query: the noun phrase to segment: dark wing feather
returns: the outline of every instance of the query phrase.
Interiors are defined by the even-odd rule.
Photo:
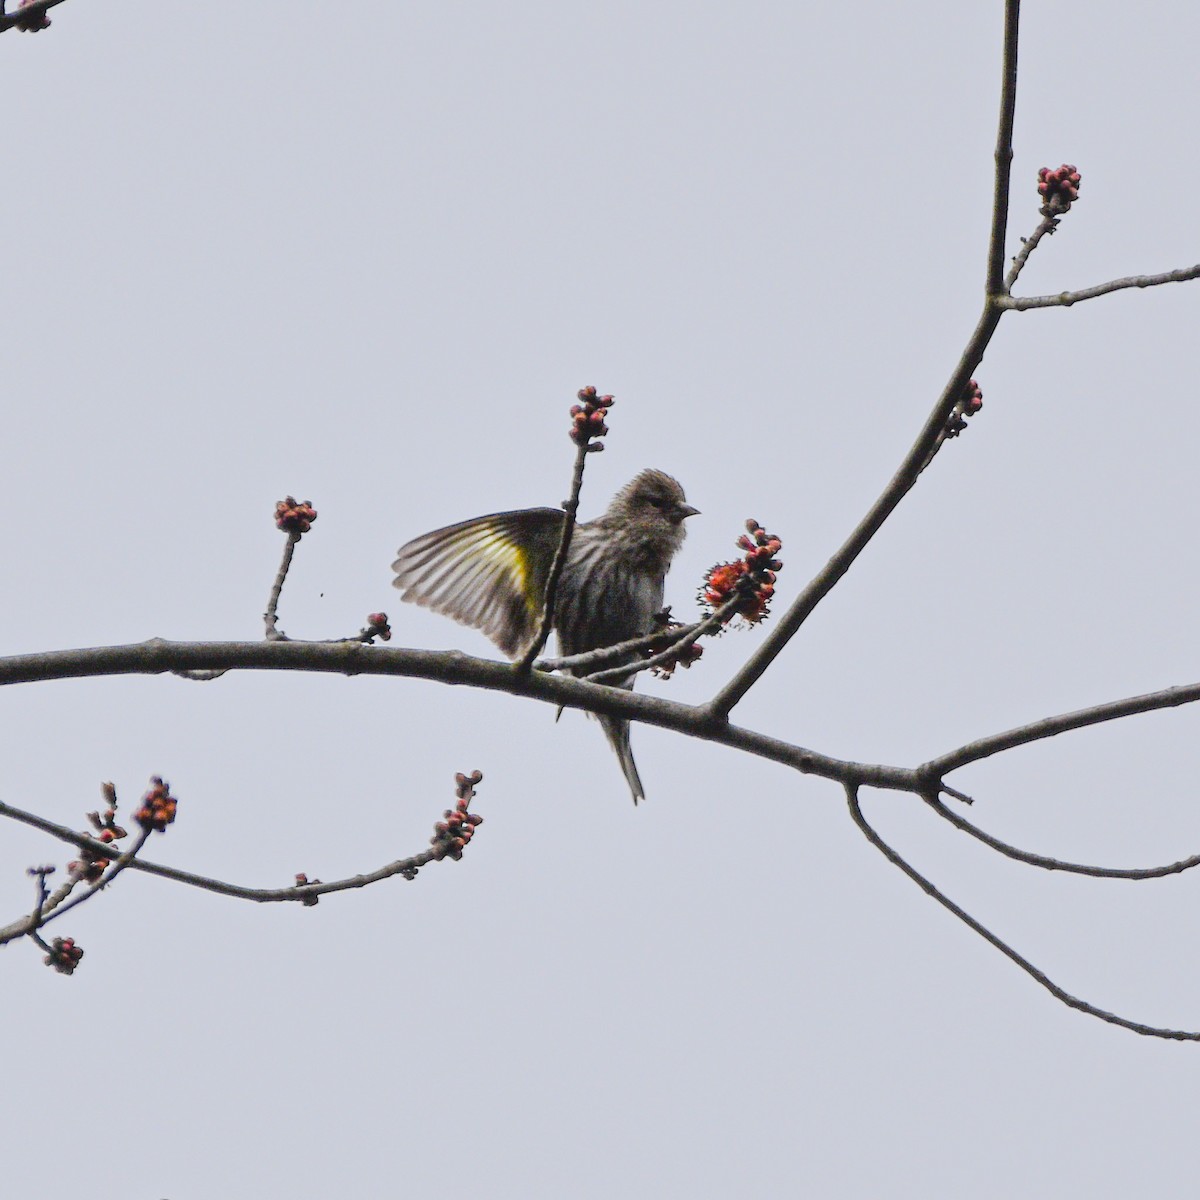
[[[539,508],[487,515],[428,533],[402,546],[393,565],[396,576],[393,585],[402,590],[402,597],[482,631],[506,654],[515,658],[536,629],[549,570],[565,516],[559,509]]]

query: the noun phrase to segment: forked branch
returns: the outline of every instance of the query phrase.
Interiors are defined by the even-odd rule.
[[[1070,1007],[1104,1021],[1146,1036],[1183,1041],[1200,1041],[1200,1032],[1195,1032],[1151,1026],[1125,1018],[1084,1001],[1057,985],[1043,972],[943,893],[930,881],[918,872],[896,851],[883,840],[863,815],[856,789],[848,786],[846,792],[849,809],[853,820],[869,842],[931,897],[1017,965],[1060,1001]]]

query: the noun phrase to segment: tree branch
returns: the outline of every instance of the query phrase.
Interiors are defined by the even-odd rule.
[[[959,829],[1007,857],[1043,869],[1093,877],[1134,880],[1147,880],[1181,873],[1200,865],[1200,854],[1167,865],[1149,868],[1110,868],[1066,862],[1028,852],[1001,841],[968,821],[942,803],[935,795],[927,794],[922,797],[936,813]]]
[[[537,672],[521,679],[514,673],[510,664],[472,657],[456,651],[431,651],[347,643],[318,643],[293,641],[217,642],[172,642],[154,639],[130,645],[47,652],[0,658],[0,686],[27,682],[137,674],[153,675],[181,670],[274,670],[419,678],[449,684],[461,684],[531,698],[545,703],[639,721],[717,743],[787,765],[799,771],[842,782],[851,781],[889,790],[918,791],[923,781],[913,769],[844,761],[747,729],[713,721],[704,708],[561,675]]]
[[[1070,994],[1052,981],[1044,973],[950,899],[909,864],[903,857],[884,841],[863,816],[855,787],[847,786],[846,793],[851,816],[868,841],[930,896],[1017,965],[1059,1000],[1068,1006],[1104,1021],[1143,1035],[1173,1040],[1200,1041],[1200,1033],[1155,1027],[1136,1022],[1099,1008]]]
[[[263,616],[265,628],[265,637],[269,639],[285,639],[286,635],[278,629],[278,607],[282,590],[288,574],[296,546],[302,536],[299,531],[289,530],[279,566],[270,591],[267,606]]]
[[[1200,263],[1194,266],[1155,274],[1124,277],[1076,291],[1065,291],[1059,294],[1028,297],[1005,296],[998,301],[1003,308],[1019,311],[1039,308],[1058,307],[1069,307],[1075,303],[1129,288],[1146,288],[1173,282],[1183,282],[1200,278]]]
[[[0,946],[24,936],[31,936],[39,929],[92,897],[108,886],[117,876],[136,861],[136,857],[145,844],[151,830],[143,827],[132,845],[112,862],[100,879],[83,891],[71,896],[78,879],[70,879],[48,899],[42,893],[34,911],[26,916],[0,928]],[[87,837],[88,847],[105,859],[114,854],[112,843],[103,843]]]
[[[1130,716],[1188,704],[1200,700],[1200,682],[1110,702],[1046,718],[974,741],[931,760],[919,767],[917,772],[929,785],[940,782],[943,776],[964,766],[1007,750],[1056,736],[1063,733]]]
[[[1017,90],[1019,23],[1019,0],[1006,0],[1000,110],[996,146],[991,229],[988,248],[985,294],[990,298],[1002,293],[1010,194],[1013,130]]]
[[[887,487],[844,544],[800,594],[764,642],[729,683],[711,701],[707,709],[713,719],[722,721],[758,680],[820,602],[838,582],[914,484],[939,443],[949,417],[983,357],[1003,311],[995,301],[1002,291],[1004,255],[1008,215],[1012,150],[1012,132],[1016,101],[1019,0],[1007,0],[999,125],[996,148],[992,215],[984,309],[951,377],[910,450]]]
[[[1010,270],[1004,280],[1004,295],[997,298],[997,302],[1004,308],[1011,307],[1007,303],[1009,290],[1016,281],[1029,258],[1045,235],[1052,234],[1057,227],[1060,217],[1056,215],[1048,215],[1043,218],[1030,237],[1023,239],[1020,251],[1014,256]]]
[[[358,889],[397,875],[413,879],[421,867],[433,862],[461,856],[461,847],[455,850],[451,831],[438,824],[429,849],[385,865],[373,871],[331,882],[298,883],[285,888],[254,888],[226,882],[142,859],[137,857],[151,830],[143,828],[137,842],[110,867],[105,876],[88,890],[54,910],[53,900],[47,902],[43,880],[39,890],[39,901],[34,913],[0,930],[0,944],[32,932],[107,886],[118,873],[127,868],[234,898],[262,902],[300,902],[311,906],[322,895],[345,890]],[[0,815],[30,826],[100,857],[106,857],[114,852],[111,845],[0,801]],[[482,778],[477,771],[473,776],[458,776],[458,815],[471,818],[472,826],[481,820],[467,812],[467,804],[474,796],[473,785]],[[70,892],[71,882],[58,890],[65,894]]]
[[[1002,309],[988,303],[945,388],[900,467],[877,500],[836,553],[802,591],[762,643],[733,678],[705,708],[712,720],[723,720],[763,674],[825,596],[833,589],[919,478],[953,411],[980,362],[1002,314]]]
[[[621,682],[641,672],[678,661],[680,653],[686,650],[701,637],[722,627],[745,602],[743,593],[735,592],[721,605],[702,620],[691,625],[677,627],[652,636],[651,642],[660,640],[665,636],[671,636],[672,640],[658,652],[644,659],[605,670],[597,671],[585,676],[590,682],[610,684]]]

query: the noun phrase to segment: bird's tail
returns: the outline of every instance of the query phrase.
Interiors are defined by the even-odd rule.
[[[634,804],[645,797],[643,786],[632,754],[630,742],[630,723],[626,720],[602,716],[598,716],[599,720],[610,744],[618,757],[623,772],[631,790]]]

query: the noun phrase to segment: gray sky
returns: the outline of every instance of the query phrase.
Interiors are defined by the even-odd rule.
[[[214,6],[70,0],[46,34],[2,38],[8,236],[0,280],[6,311],[5,652],[171,637],[253,639],[282,543],[270,509],[289,490],[320,510],[285,591],[281,625],[295,637],[339,637],[386,608],[400,644],[490,652],[482,636],[396,603],[387,568],[397,544],[434,526],[495,509],[559,502],[570,480],[566,409],[586,382],[617,395],[606,452],[588,463],[585,516],[644,465],[671,471],[701,510],[667,586],[678,615],[751,515],[784,538],[784,603],[831,554],[898,464],[973,328],[981,299],[1000,56],[1001,4],[404,4]],[[58,977],[26,943],[4,950],[6,1183],[11,1195],[64,1194],[86,1176],[93,1199],[313,1196],[1021,1196],[1167,1194],[1193,1187],[1198,1047],[1147,1040],[1068,1011],[936,906],[860,838],[835,786],[646,727],[632,735],[650,800],[636,811],[597,727],[539,704],[412,681],[237,675],[204,687],[171,678],[44,684],[0,692],[0,798],[77,826],[111,777],[127,806],[162,772],[182,803],[154,858],[263,887],[350,874],[421,848],[461,769],[481,768],[483,829],[464,860],[308,908],[246,905],[137,876],[55,925],[88,952],[76,977]],[[1195,612],[1196,283],[1006,317],[979,375],[986,405],[735,714],[740,722],[838,756],[911,765],[982,734],[1065,709],[1200,678]],[[1026,6],[1010,245],[1036,225],[1035,170],[1070,160],[1083,171],[1082,201],[1029,265],[1020,290],[1044,293],[1196,261],[1195,8],[1060,1]],[[1138,884],[1054,877],[993,856],[902,796],[866,794],[866,811],[911,861],[1072,992],[1146,1022],[1200,1028],[1197,877]],[[1200,850],[1192,752],[1200,713],[1184,709],[1069,736],[960,773],[984,828],[1040,853],[1125,867],[1166,862]],[[0,891],[5,921],[31,904],[27,865],[71,857],[55,843],[5,823]],[[645,689],[698,701],[721,685],[762,635],[743,632],[710,644],[701,667]]]

